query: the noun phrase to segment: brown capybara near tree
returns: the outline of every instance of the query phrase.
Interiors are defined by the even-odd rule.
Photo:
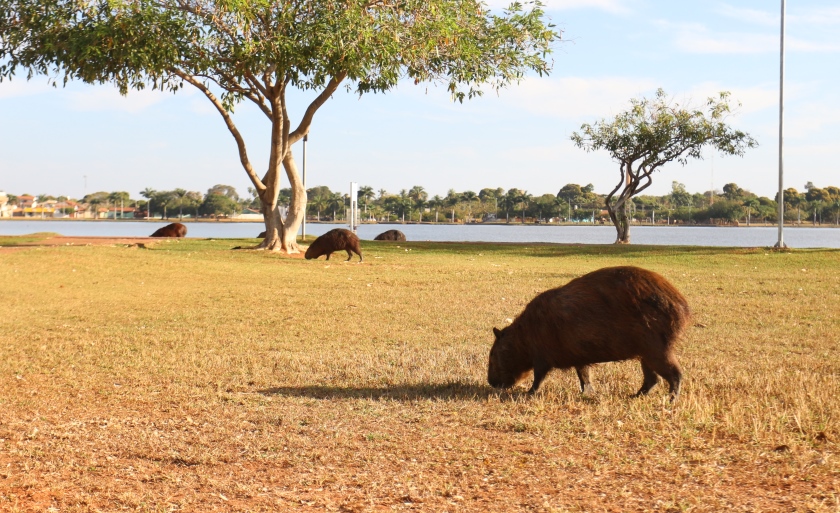
[[[185,237],[187,232],[186,226],[180,223],[172,223],[155,231],[150,237]]]
[[[590,365],[598,363],[636,359],[640,360],[644,378],[643,383],[636,395],[644,395],[658,382],[657,374],[669,382],[672,401],[679,394],[681,372],[674,351],[675,344],[689,321],[690,309],[683,295],[661,275],[638,267],[626,266],[600,269],[575,279],[563,286],[543,292],[533,299],[510,325],[501,330],[493,329],[496,338],[489,355],[488,383],[495,388],[511,388],[533,369],[534,379],[529,393],[534,394],[551,368],[575,368],[584,394],[590,392]]]
[[[315,259],[326,254],[326,260],[329,260],[331,253],[343,250],[347,251],[348,257],[347,262],[352,258],[352,254],[355,253],[360,257],[360,263],[363,259],[358,238],[352,231],[345,229],[338,228],[329,231],[315,239],[306,251],[305,256],[306,260]]]
[[[393,229],[395,230],[388,230],[376,236],[373,240],[380,241],[390,241],[405,242],[406,240],[405,234],[403,232]]]
[[[263,231],[262,232],[261,231],[257,237],[258,238],[265,238],[267,232]]]

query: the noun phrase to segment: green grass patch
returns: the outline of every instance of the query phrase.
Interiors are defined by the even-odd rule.
[[[254,247],[258,239],[181,239],[140,248],[100,246],[24,247],[1,255],[0,278],[9,292],[0,321],[0,510],[184,509],[188,510],[279,511],[308,505],[317,510],[375,511],[380,509],[593,511],[604,510],[718,511],[722,509],[837,511],[840,366],[839,345],[840,251],[650,246],[363,242],[364,263],[345,262],[343,253],[311,261],[237,247]],[[668,405],[665,385],[658,385],[647,398],[631,399],[643,376],[636,362],[602,364],[594,370],[595,396],[581,397],[573,371],[553,371],[534,399],[519,391],[498,393],[485,384],[491,329],[516,316],[534,295],[595,269],[615,265],[637,265],[662,273],[684,293],[694,310],[694,324],[677,350],[686,379],[677,405]]]

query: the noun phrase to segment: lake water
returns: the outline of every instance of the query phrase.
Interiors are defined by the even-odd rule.
[[[566,226],[536,225],[469,225],[365,224],[358,227],[358,235],[363,240],[370,240],[386,229],[397,229],[405,233],[408,241],[444,241],[483,242],[612,244],[615,239],[615,230],[611,225],[597,226],[588,225]],[[630,231],[633,244],[738,247],[762,247],[773,246],[777,240],[777,227],[633,226]],[[66,236],[140,237],[149,235],[158,228],[169,223],[156,221],[115,221],[97,220],[83,221],[61,220],[0,220],[0,235],[21,235],[39,232],[54,232]],[[186,222],[188,237],[205,238],[255,238],[265,228],[262,222]],[[840,229],[805,227],[785,227],[784,234],[785,242],[791,248],[840,248]],[[320,235],[333,228],[347,226],[342,224],[319,224],[307,223],[307,235]]]

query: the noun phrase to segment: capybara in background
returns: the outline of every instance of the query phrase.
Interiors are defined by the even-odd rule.
[[[154,232],[150,237],[185,237],[187,232],[186,226],[180,223],[172,223],[163,227],[162,227]]]
[[[360,257],[360,263],[363,259],[358,238],[352,231],[345,229],[337,228],[327,232],[315,239],[306,251],[305,256],[306,260],[315,259],[326,254],[326,260],[329,260],[331,253],[343,250],[347,251],[348,257],[347,262],[352,258],[352,254],[355,253]]]
[[[388,230],[376,236],[373,240],[382,241],[390,241],[405,242],[406,238],[404,233],[398,230],[392,229],[394,230]]]
[[[265,231],[261,231],[257,237],[258,238],[264,238],[266,237],[266,233]]]
[[[584,394],[590,392],[590,366],[595,363],[640,359],[644,381],[636,395],[644,395],[658,382],[657,374],[669,383],[672,402],[679,393],[681,372],[673,350],[690,317],[690,309],[683,295],[661,275],[638,267],[624,266],[604,268],[574,279],[564,286],[546,291],[536,296],[510,325],[501,330],[493,328],[496,338],[489,355],[488,382],[492,387],[511,388],[533,369],[534,381],[529,393],[534,394],[551,368],[575,368]]]

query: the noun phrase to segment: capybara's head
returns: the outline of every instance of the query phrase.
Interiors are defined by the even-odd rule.
[[[309,260],[312,259],[316,259],[324,254],[324,253],[319,246],[314,243],[308,247],[305,253],[305,259]]]
[[[510,326],[500,330],[494,327],[493,332],[495,336],[495,340],[490,352],[488,368],[488,383],[495,388],[509,388],[521,381],[532,368],[532,364],[529,362],[528,351],[520,344]]]

